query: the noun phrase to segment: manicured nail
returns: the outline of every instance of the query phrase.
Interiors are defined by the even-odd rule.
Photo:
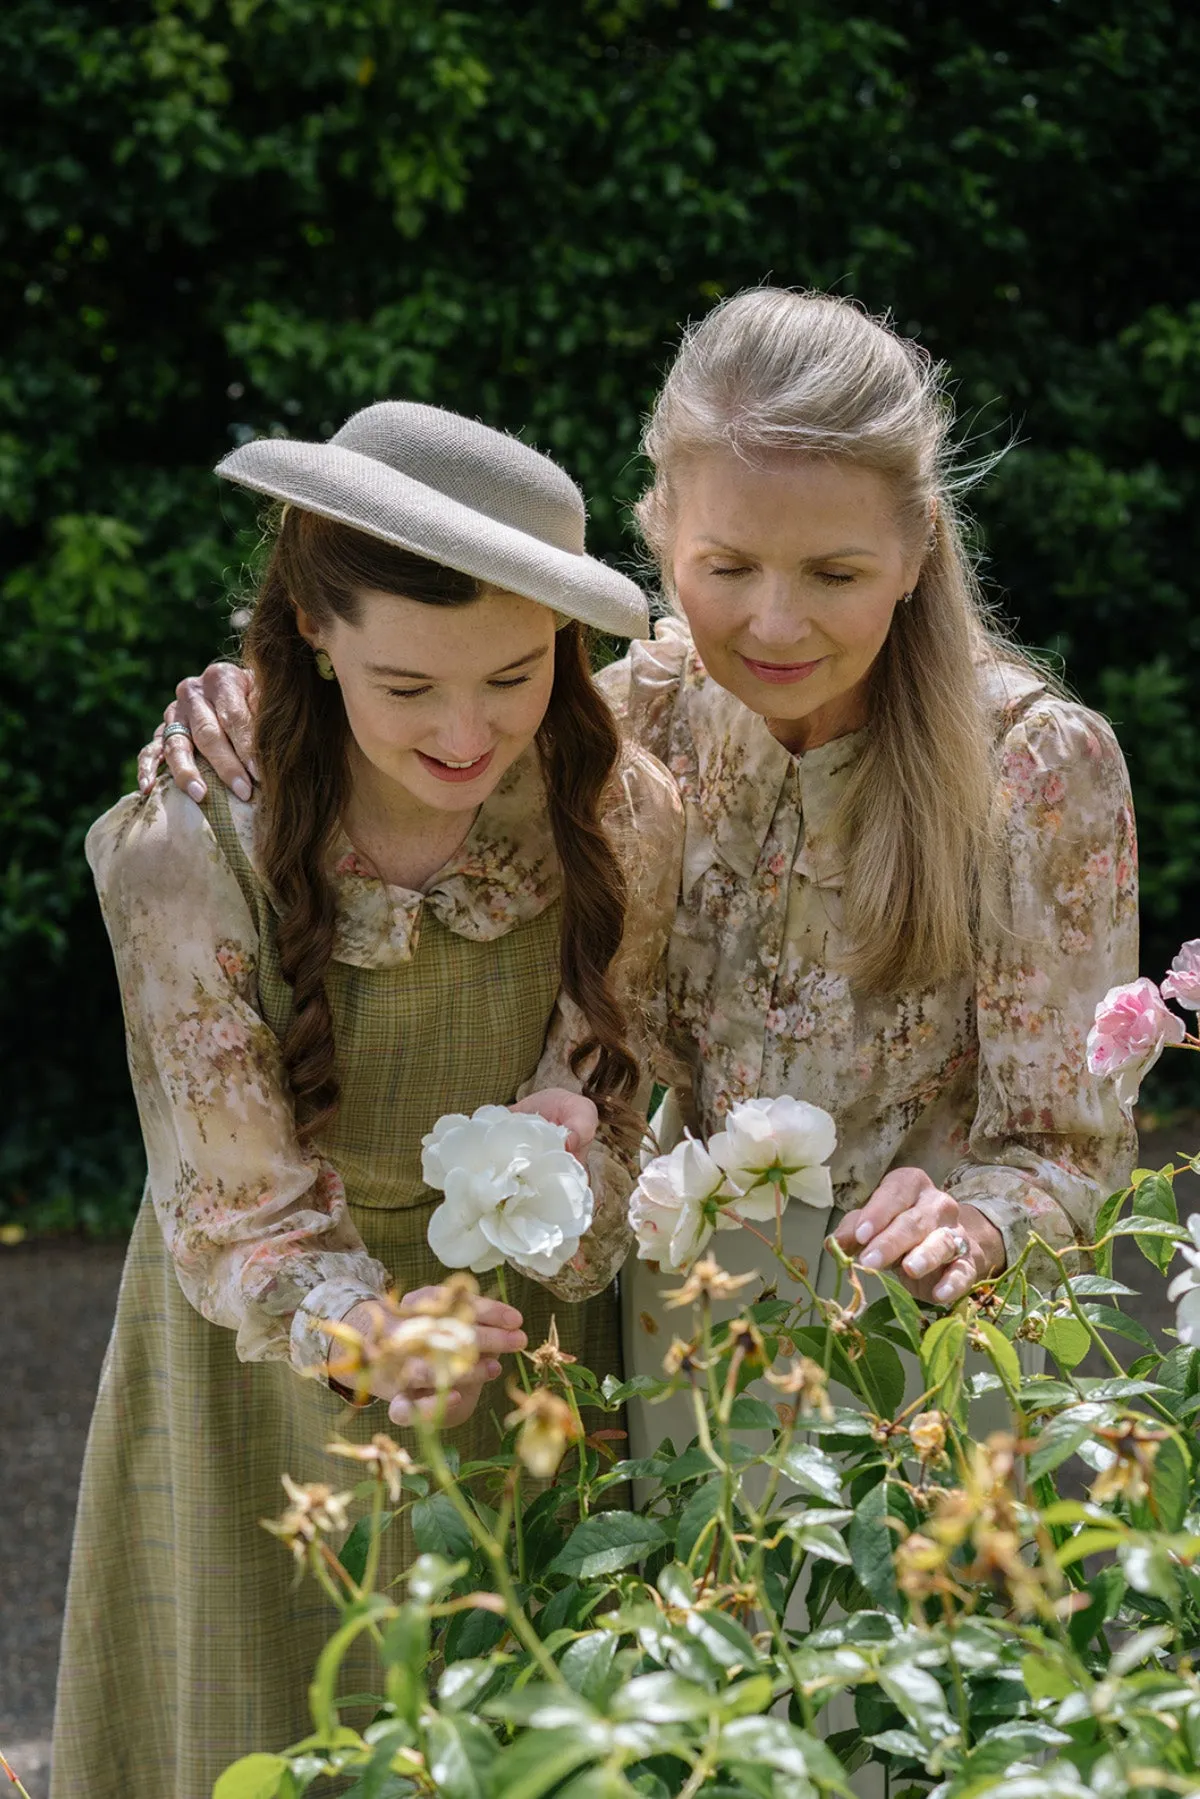
[[[946,1279],[934,1288],[934,1298],[940,1303],[946,1302],[953,1296],[955,1284],[952,1279]]]
[[[875,1235],[875,1226],[870,1220],[864,1220],[857,1228],[855,1233],[856,1241],[861,1244],[868,1242]]]
[[[206,795],[206,790],[203,784],[198,780],[194,780],[188,784],[187,792],[189,796],[198,803],[202,802]]]
[[[232,789],[236,796],[243,802],[249,802],[252,790],[249,781],[240,775],[233,782]]]
[[[868,1269],[879,1269],[883,1264],[883,1254],[877,1249],[871,1249],[860,1258],[861,1265]]]
[[[139,777],[138,785],[140,792],[143,796],[149,792],[153,783],[149,777]]]
[[[402,1426],[410,1422],[412,1415],[412,1406],[408,1401],[398,1398],[392,1401],[391,1411],[392,1421]]]
[[[502,1371],[500,1362],[495,1360],[488,1360],[485,1365],[485,1377],[490,1380],[497,1378]]]
[[[246,766],[252,780],[256,783],[259,779],[259,772],[256,760],[250,759],[246,759]]]
[[[930,1271],[931,1263],[929,1256],[925,1253],[917,1251],[905,1259],[904,1268],[907,1273],[914,1278],[920,1278]]]

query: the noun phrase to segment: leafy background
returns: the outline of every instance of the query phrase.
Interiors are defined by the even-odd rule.
[[[591,496],[594,549],[636,568],[626,505],[639,488],[638,427],[683,321],[728,292],[764,279],[852,291],[952,363],[965,433],[980,451],[1019,439],[976,503],[992,589],[1023,638],[1060,653],[1074,688],[1113,715],[1132,767],[1144,852],[1145,969],[1156,976],[1198,915],[1191,849],[1200,817],[1200,737],[1191,700],[1200,630],[1193,604],[1200,477],[1200,304],[1192,297],[1200,19],[1166,0],[468,0],[454,8],[429,0],[10,0],[0,13],[0,498],[4,652],[0,660],[0,986],[6,1113],[0,1148],[0,1222],[120,1229],[139,1185],[140,1147],[127,1089],[114,980],[81,849],[86,824],[132,781],[132,757],[178,679],[229,641],[228,613],[257,542],[253,505],[213,483],[212,462],[252,432],[328,433],[356,406],[386,395],[434,401],[518,430],[563,460]]]

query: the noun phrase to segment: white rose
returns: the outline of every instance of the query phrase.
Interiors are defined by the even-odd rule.
[[[836,1128],[830,1115],[822,1109],[787,1095],[776,1098],[755,1098],[733,1105],[727,1116],[725,1129],[709,1139],[709,1152],[739,1195],[732,1207],[741,1216],[758,1222],[775,1218],[777,1187],[785,1203],[792,1198],[822,1210],[833,1206],[831,1174],[824,1164],[836,1148]]]
[[[578,1251],[581,1237],[592,1225],[594,1202],[584,1167],[565,1147],[567,1129],[532,1113],[515,1113],[502,1106],[482,1106],[470,1116],[446,1114],[422,1140],[422,1173],[427,1184],[444,1192],[446,1198],[429,1219],[428,1244],[443,1265],[483,1273],[507,1261],[525,1273],[555,1276]]]
[[[1178,1274],[1167,1289],[1168,1300],[1178,1300],[1176,1329],[1180,1342],[1187,1345],[1200,1345],[1200,1213],[1190,1215],[1186,1221],[1187,1227],[1191,1233],[1194,1247],[1183,1247],[1180,1252],[1190,1266]]]
[[[639,1259],[655,1261],[667,1269],[686,1269],[704,1247],[716,1226],[725,1223],[718,1210],[719,1199],[732,1197],[721,1170],[700,1142],[687,1136],[668,1154],[654,1159],[644,1169],[630,1199],[629,1220],[637,1240]]]

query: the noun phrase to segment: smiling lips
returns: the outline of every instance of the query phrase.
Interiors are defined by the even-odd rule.
[[[786,664],[758,661],[742,655],[740,659],[755,678],[770,684],[793,684],[804,680],[820,665],[824,658],[807,662]]]
[[[470,782],[478,778],[487,770],[495,754],[494,749],[469,763],[459,764],[438,759],[419,751],[415,752],[423,766],[439,780],[454,783]]]

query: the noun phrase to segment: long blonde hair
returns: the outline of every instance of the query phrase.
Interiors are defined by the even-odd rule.
[[[910,602],[897,606],[887,639],[871,671],[866,744],[845,792],[839,823],[844,861],[844,922],[853,947],[845,972],[862,991],[898,994],[929,988],[961,974],[971,965],[995,784],[996,720],[981,677],[987,663],[1034,667],[991,628],[963,534],[958,495],[982,471],[957,465],[949,437],[953,418],[942,369],[921,349],[847,299],[821,294],[759,288],[724,302],[687,334],[652,413],[643,442],[656,477],[637,507],[638,522],[670,592],[671,547],[680,484],[692,459],[724,448],[748,460],[784,449],[873,469],[889,482],[902,537],[924,559]]]

